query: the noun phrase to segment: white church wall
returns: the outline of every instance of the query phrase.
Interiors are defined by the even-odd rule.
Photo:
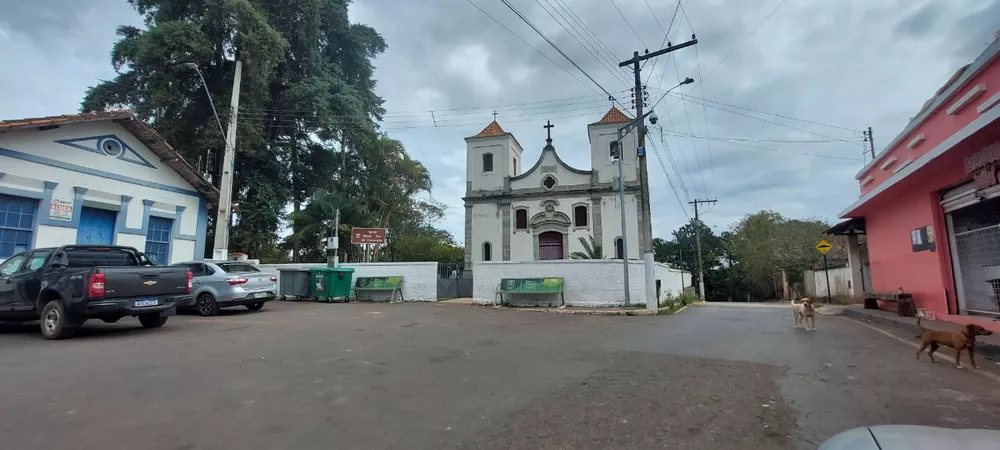
[[[674,296],[678,296],[682,293],[684,288],[690,285],[691,279],[690,274],[681,270],[672,268],[665,264],[659,263],[655,263],[654,271],[657,279],[661,280],[661,293],[668,292]]]
[[[510,175],[510,165],[506,162],[512,159],[509,152],[511,138],[505,136],[489,138],[480,138],[469,141],[467,155],[467,180],[471,181],[471,190],[498,190],[502,188],[504,178]],[[490,152],[493,156],[493,170],[489,172],[484,171],[483,155]]]
[[[610,143],[617,139],[617,129],[617,125],[593,125],[589,127],[589,133],[591,145],[591,151],[592,169],[599,173],[599,182],[605,183],[613,181],[618,175],[617,161],[613,160],[610,155]],[[636,134],[632,133],[623,138],[623,145],[625,157],[622,169],[626,180],[631,181],[637,180],[636,157],[635,151],[637,146]]]
[[[495,294],[502,278],[533,278],[562,277],[564,281],[564,297],[567,305],[582,307],[610,307],[624,305],[622,260],[559,260],[553,261],[474,262],[473,294],[475,303],[492,304],[500,299]],[[646,302],[644,267],[638,260],[629,263],[630,287],[630,300],[632,304],[642,304]],[[560,301],[557,295],[537,295],[504,296],[515,305],[558,305]],[[681,278],[666,272],[658,266],[656,272],[661,282],[661,289],[680,292],[684,285],[677,285]]]
[[[621,213],[617,196],[604,196],[601,202],[603,224],[602,229],[602,245],[610,256],[615,256],[615,240],[622,236],[621,229]],[[634,195],[625,195],[625,202],[626,223],[627,231],[627,249],[630,258],[640,258],[638,238],[638,211],[637,200]]]
[[[543,200],[527,200],[513,201],[511,205],[511,221],[510,228],[512,232],[510,261],[530,261],[535,259],[535,242],[534,233],[531,229],[521,230],[516,229],[516,210],[521,209],[527,209],[527,216],[529,220],[535,215],[544,211],[542,204]],[[589,208],[591,208],[589,196],[572,196],[570,197],[553,197],[558,203],[555,207],[555,211],[565,213],[571,220],[575,220],[573,209],[577,205],[585,203],[588,207],[588,225],[584,227],[569,226],[567,242],[567,247],[564,251],[567,259],[572,252],[584,250],[579,241],[580,237],[588,238],[592,231],[591,216]]]
[[[472,210],[472,261],[483,261],[483,244],[489,242],[491,246],[491,259],[495,261],[502,259],[502,221],[500,211],[496,205],[490,204],[474,204]]]
[[[559,159],[555,151],[549,150],[543,150],[538,161],[528,169],[523,178],[511,180],[511,189],[534,189],[541,188],[543,179],[548,175],[555,176],[557,183],[554,189],[558,189],[560,186],[581,185],[590,185],[590,174],[574,172],[571,167]]]

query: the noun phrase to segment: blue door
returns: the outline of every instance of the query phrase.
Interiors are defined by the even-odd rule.
[[[82,207],[76,242],[78,244],[111,245],[114,241],[114,232],[117,213],[115,211],[86,207]]]

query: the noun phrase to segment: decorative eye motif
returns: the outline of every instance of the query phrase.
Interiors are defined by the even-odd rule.
[[[122,143],[118,139],[109,137],[109,138],[102,139],[99,143],[99,148],[105,153],[110,156],[118,156],[122,154],[124,147]]]

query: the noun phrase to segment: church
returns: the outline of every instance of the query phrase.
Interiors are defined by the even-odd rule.
[[[613,105],[603,118],[587,126],[591,164],[589,169],[573,168],[561,159],[551,139],[551,122],[545,125],[548,135],[540,156],[529,169],[523,171],[522,147],[513,134],[506,132],[495,119],[479,133],[467,138],[467,177],[465,202],[465,265],[470,268],[475,261],[522,261],[568,259],[573,252],[585,251],[580,238],[600,244],[605,258],[621,258],[625,244],[631,259],[638,257],[642,226],[638,206],[639,184],[636,152],[637,144],[636,133],[628,134],[620,144],[616,140],[617,129],[632,120]],[[622,167],[626,190],[624,203],[627,243],[622,241],[621,208],[617,188],[619,154],[623,156]]]

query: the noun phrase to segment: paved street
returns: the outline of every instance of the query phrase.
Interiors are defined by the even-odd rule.
[[[517,448],[618,448],[755,449],[812,448],[837,431],[860,425],[906,423],[955,427],[1000,427],[1000,383],[944,363],[915,363],[912,348],[844,318],[820,316],[815,334],[794,330],[790,310],[781,308],[696,305],[673,317],[608,317],[550,314],[442,304],[324,304],[273,302],[256,314],[233,310],[217,318],[176,317],[161,330],[145,331],[128,319],[114,325],[90,323],[77,339],[56,342],[42,341],[35,327],[2,327],[1,435],[6,448],[143,449]]]

